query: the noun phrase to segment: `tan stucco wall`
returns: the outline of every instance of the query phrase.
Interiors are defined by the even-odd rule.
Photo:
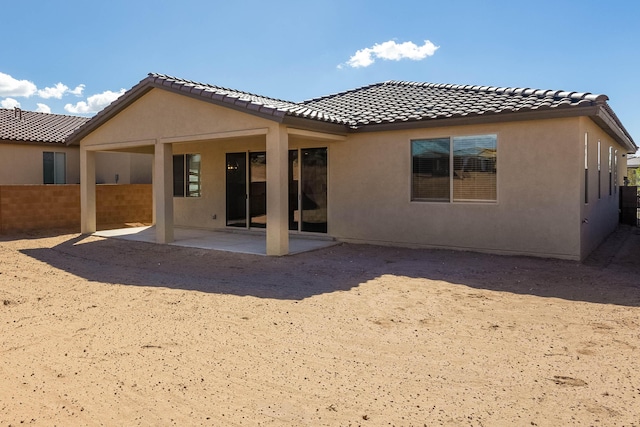
[[[0,143],[0,184],[10,185],[31,184],[43,184],[43,152],[62,152],[66,153],[66,183],[71,184],[75,184],[79,183],[79,151],[77,147],[68,147],[58,144],[38,144],[16,143]]]
[[[23,184],[36,185],[43,183],[43,152],[66,152],[66,184],[78,184],[80,180],[79,163],[79,148],[50,144],[0,143],[0,185],[19,185]],[[119,184],[151,183],[152,156],[138,153],[102,153],[97,153],[96,179],[98,183],[115,183],[115,173],[119,174]]]
[[[579,161],[578,119],[557,119],[553,120],[483,125],[352,135],[347,142],[333,144],[330,155],[330,234],[342,240],[390,244],[400,244],[550,256],[575,259],[580,257],[580,211],[579,200],[580,178],[575,172]],[[491,133],[498,134],[498,201],[494,203],[453,203],[411,202],[411,163],[410,140],[415,139]]]
[[[602,240],[618,219],[611,200],[604,209],[584,210],[584,132],[587,128],[596,138],[599,128],[587,118],[564,118],[543,120],[385,132],[350,134],[346,140],[337,142],[315,141],[301,137],[289,137],[289,148],[312,147],[329,147],[328,206],[328,234],[343,241],[476,250],[481,251],[581,259],[594,243]],[[223,133],[259,129],[269,132],[278,124],[268,120],[154,88],[84,139],[81,145],[101,149],[121,149],[129,144],[150,147],[162,140],[175,139],[173,154],[198,153],[202,155],[202,198],[174,198],[174,221],[176,225],[215,229],[225,227],[225,152],[264,151],[266,138],[262,135],[226,138]],[[411,201],[411,139],[489,134],[498,134],[498,200],[494,203],[440,203]],[[589,228],[583,226],[582,220],[589,216]],[[585,234],[585,229],[598,231]]]
[[[581,254],[583,258],[593,250],[611,233],[615,230],[619,222],[619,188],[623,183],[626,172],[626,157],[622,157],[627,151],[618,144],[596,124],[588,118],[580,118],[580,132],[582,152],[582,161],[580,165],[580,172],[584,175],[584,139],[586,133],[588,142],[588,163],[589,169],[588,202],[584,204],[584,177],[582,181],[581,194],[583,198],[581,205],[581,214],[583,221],[581,228]],[[617,149],[617,176],[613,174],[612,180],[618,179],[612,187],[612,195],[609,194],[609,147],[613,147],[613,156]],[[600,140],[601,162],[600,194],[598,190],[598,142]]]
[[[99,184],[150,184],[152,181],[152,170],[153,156],[149,154],[135,153],[107,152],[98,152],[96,155],[96,182]]]
[[[274,127],[276,123],[261,118],[193,99],[189,97],[157,89],[153,89],[93,132],[82,140],[81,145],[88,147],[99,145],[106,145],[105,150],[110,145],[117,146],[122,143],[133,142],[147,143],[151,146],[156,139],[194,136],[194,138],[204,134],[270,127]]]

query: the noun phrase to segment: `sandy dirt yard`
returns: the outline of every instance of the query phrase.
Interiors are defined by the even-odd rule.
[[[447,251],[405,249],[345,244],[309,253],[280,258],[262,257],[68,234],[57,236],[5,236],[0,239],[0,426],[166,426],[640,426],[640,236],[634,228],[621,228],[586,263]]]

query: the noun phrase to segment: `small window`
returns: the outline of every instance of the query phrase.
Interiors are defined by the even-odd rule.
[[[613,159],[612,153],[614,148],[610,147],[609,148],[609,156],[608,160],[609,174],[609,194],[611,197],[612,193],[612,183],[613,179],[612,175]]]
[[[173,156],[173,191],[174,197],[201,197],[201,154],[183,154]]]
[[[598,199],[602,198],[601,197],[601,142],[602,141],[598,140],[597,147],[598,152],[597,153],[597,162],[598,182]]]
[[[492,202],[497,200],[497,134],[417,140],[412,141],[412,200],[423,201],[450,202]]]
[[[43,184],[66,184],[66,154],[59,152],[43,152]]]
[[[588,197],[589,191],[589,187],[588,158],[588,135],[589,134],[585,133],[584,148],[584,203],[587,204],[589,199]]]
[[[613,175],[614,187],[614,193],[616,193],[617,195],[618,177],[618,169],[617,164],[618,150],[614,150],[613,165],[614,177]]]

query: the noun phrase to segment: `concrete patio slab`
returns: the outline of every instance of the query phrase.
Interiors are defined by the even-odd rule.
[[[266,234],[257,232],[231,231],[217,231],[174,227],[174,241],[170,245],[259,255],[266,255]],[[154,226],[145,226],[97,231],[93,235],[103,237],[145,242],[156,243],[156,232]],[[289,255],[320,249],[338,244],[335,240],[322,236],[307,236],[291,235],[289,239]]]

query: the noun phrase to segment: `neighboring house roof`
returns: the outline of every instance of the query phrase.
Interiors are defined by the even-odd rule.
[[[301,102],[296,103],[160,74],[152,73],[101,112],[69,138],[70,143],[76,143],[103,123],[153,88],[160,88],[291,125],[314,127],[324,126],[325,130],[341,133],[395,129],[406,127],[442,126],[448,124],[466,124],[482,122],[573,116],[589,116],[615,139],[630,150],[635,151],[636,147],[631,137],[608,104],[606,95],[535,89],[388,81]]]
[[[4,109],[0,108],[0,141],[23,142],[52,143],[64,143],[69,135],[70,135],[89,120],[89,118],[73,116],[27,111],[18,108],[12,109]]]
[[[640,168],[640,157],[629,157],[627,161],[627,168]]]

